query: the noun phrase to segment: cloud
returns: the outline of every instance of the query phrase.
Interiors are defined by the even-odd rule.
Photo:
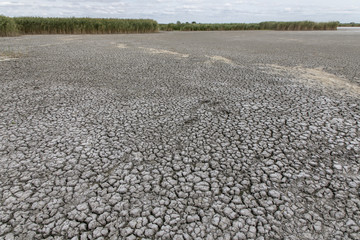
[[[273,20],[282,21],[307,20],[319,21],[338,20],[344,22],[349,22],[351,21],[360,22],[360,9],[358,4],[358,0],[344,0],[340,2],[333,0],[304,0],[300,1],[296,0],[228,0],[224,1],[214,0],[106,0],[35,0],[31,1],[23,0],[8,0],[0,3],[0,10],[1,14],[9,16],[23,16],[86,17],[141,18],[152,18],[163,23],[180,21],[213,22],[255,22]]]
[[[25,3],[13,2],[0,2],[0,7],[11,7],[18,6],[22,6],[26,5]]]

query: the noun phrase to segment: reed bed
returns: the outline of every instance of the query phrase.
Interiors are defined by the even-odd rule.
[[[351,22],[349,23],[341,23],[340,22],[339,27],[360,27],[360,23]]]
[[[14,19],[4,16],[0,15],[0,36],[16,36],[18,33],[17,25],[16,24],[14,20]]]
[[[324,30],[336,30],[339,23],[337,22],[321,22],[302,21],[298,22],[272,22],[250,23],[236,23],[214,24],[208,24],[186,23],[181,23],[159,24],[160,30],[165,31],[221,31],[244,30],[275,30],[284,31],[288,30],[295,31],[301,31]]]
[[[297,31],[305,30],[309,31],[314,30],[336,30],[340,22],[313,22],[309,21],[291,22],[272,22],[250,23],[235,23],[213,24],[185,23],[179,23],[159,24],[155,21],[150,19],[115,19],[93,18],[52,18],[30,17],[17,17],[13,18],[0,16],[0,36],[14,36],[20,34],[103,34],[126,33],[146,33],[157,32],[159,29],[163,31],[223,31],[246,30],[275,30],[284,31],[288,30]]]
[[[338,27],[339,22],[320,22],[304,21],[300,21],[298,22],[263,22],[259,23],[261,31],[262,30],[277,30],[284,31],[288,30],[293,31],[304,31],[325,30],[337,30],[337,25]]]
[[[13,18],[5,17],[0,17],[0,36],[10,36],[18,33],[21,34],[104,34],[127,33],[143,33],[158,32],[158,24],[156,21],[148,19],[113,19],[91,18],[52,18],[30,17],[17,17]]]
[[[112,19],[90,18],[48,18],[26,17],[13,18],[14,19],[19,29],[20,33],[25,34],[103,34],[126,33],[149,33],[158,31],[158,25],[156,21],[148,19]]]
[[[177,24],[171,23],[169,24],[159,24],[159,26],[160,30],[165,31],[224,31],[245,30],[258,30],[260,29],[258,24],[233,23],[219,24],[197,24],[185,23]]]

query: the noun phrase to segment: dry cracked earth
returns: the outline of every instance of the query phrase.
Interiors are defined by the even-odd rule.
[[[0,102],[0,239],[286,239],[360,239],[360,47],[359,43],[360,31],[302,32],[288,32],[250,31],[243,32],[174,32],[138,35],[65,35],[26,36],[0,39]]]

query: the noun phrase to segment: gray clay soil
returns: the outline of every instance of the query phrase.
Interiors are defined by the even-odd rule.
[[[163,32],[154,34],[108,35],[41,35],[0,38],[0,166],[0,239],[274,239],[360,239],[360,69],[360,31],[343,30],[323,32],[273,32],[269,31],[217,32]]]

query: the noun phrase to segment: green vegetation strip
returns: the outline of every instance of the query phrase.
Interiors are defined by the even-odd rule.
[[[208,24],[186,23],[177,23],[163,24],[159,24],[160,30],[165,31],[220,31],[243,30],[279,30],[281,31],[290,30],[294,31],[299,30],[336,30],[339,22],[320,22],[302,21],[297,22],[272,22],[250,23],[244,23],[212,24]]]
[[[340,22],[339,27],[360,27],[360,23],[351,22],[349,23],[341,23]]]
[[[149,33],[158,31],[158,24],[156,21],[148,19],[112,19],[90,18],[51,18],[29,17],[18,17],[12,18],[0,16],[0,36],[12,36],[20,34],[104,34],[127,33]]]
[[[0,16],[0,36],[15,36],[21,34],[103,34],[126,33],[146,33],[157,32],[159,29],[163,31],[212,31],[251,30],[336,30],[340,22],[313,22],[309,21],[291,22],[272,22],[250,23],[236,23],[214,24],[181,23],[159,24],[155,21],[150,19],[114,19],[92,18],[51,18],[29,17],[17,17],[13,18]]]

